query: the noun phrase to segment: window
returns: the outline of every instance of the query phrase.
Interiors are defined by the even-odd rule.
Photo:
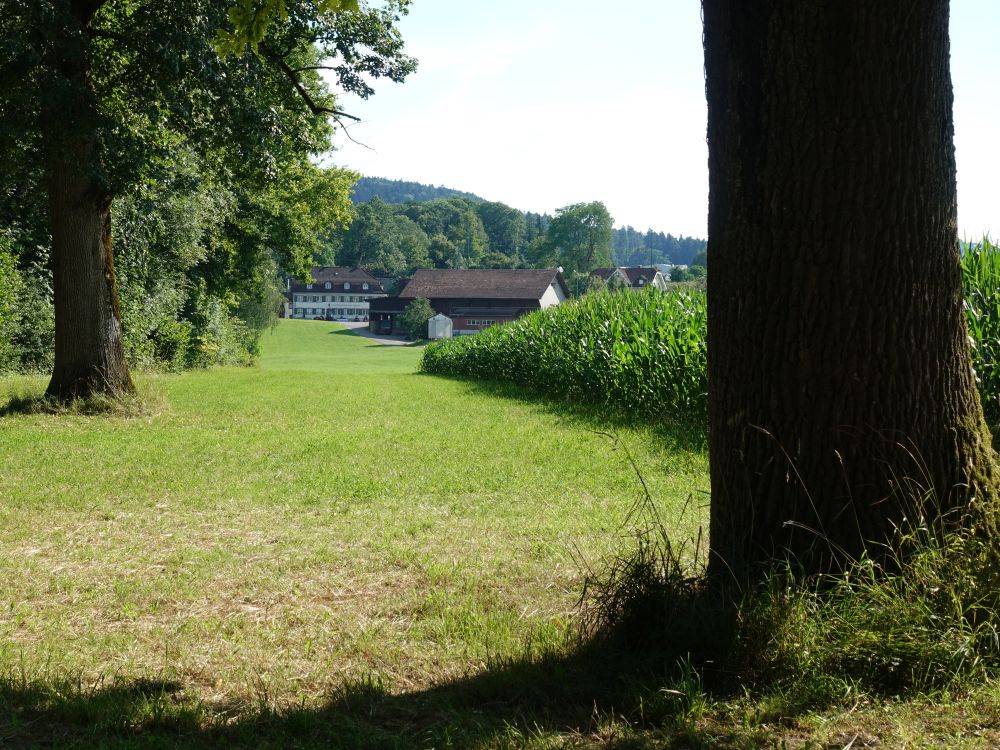
[[[311,284],[307,284],[306,286],[307,290],[311,290],[313,287],[313,285]]]
[[[317,302],[319,299],[317,295],[313,295],[311,299],[312,302]]]
[[[343,302],[345,299],[344,295],[340,295],[337,297],[337,301],[339,302]]]
[[[328,296],[324,295],[321,298],[322,303],[327,301],[327,297]]]
[[[344,284],[344,288],[345,290],[349,290],[350,288],[350,284],[349,282],[345,282]]]
[[[362,288],[363,290],[367,290],[369,287],[368,283],[366,281],[364,284],[363,282]]]
[[[326,282],[324,286],[327,290],[331,289],[331,282]]]
[[[303,300],[303,295],[294,295],[294,298],[295,302],[302,302]]]

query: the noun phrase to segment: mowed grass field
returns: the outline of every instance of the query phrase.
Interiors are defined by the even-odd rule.
[[[478,674],[535,651],[564,647],[587,571],[621,543],[627,512],[642,495],[639,469],[665,520],[683,537],[694,535],[706,512],[708,481],[705,447],[652,426],[624,425],[593,411],[521,396],[515,390],[416,374],[421,348],[382,346],[327,322],[283,320],[265,340],[259,367],[138,376],[147,406],[139,416],[15,413],[0,416],[0,672],[7,688],[0,714],[0,744],[91,742],[103,726],[126,732],[118,741],[141,743],[135,728],[166,717],[187,727],[224,726],[265,710],[319,710],[351,686],[376,686],[381,694],[406,695]],[[0,402],[43,392],[43,378],[0,379]],[[44,712],[61,696],[83,701],[62,725]],[[127,709],[117,690],[143,700]]]

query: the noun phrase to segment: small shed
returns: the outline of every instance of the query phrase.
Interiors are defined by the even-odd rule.
[[[428,338],[432,340],[450,338],[452,338],[453,325],[452,319],[440,313],[428,320]]]

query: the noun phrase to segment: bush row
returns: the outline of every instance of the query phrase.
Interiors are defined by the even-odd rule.
[[[625,413],[671,414],[705,419],[707,400],[706,357],[706,308],[704,292],[688,291],[664,293],[651,289],[636,291],[593,293],[573,302],[529,314],[509,324],[492,327],[479,334],[431,343],[425,349],[420,369],[426,373],[509,381],[545,394],[603,404]]]

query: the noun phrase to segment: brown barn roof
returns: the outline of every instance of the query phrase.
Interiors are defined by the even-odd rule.
[[[530,299],[539,300],[553,282],[558,283],[567,294],[566,286],[558,269],[473,269],[469,270],[451,269],[420,269],[415,272],[411,280],[400,293],[401,298],[423,297],[428,299],[457,298],[500,299]]]

